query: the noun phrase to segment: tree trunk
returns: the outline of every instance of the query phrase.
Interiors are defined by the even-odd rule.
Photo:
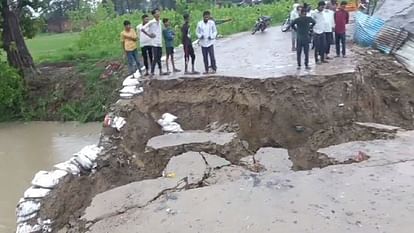
[[[20,27],[18,14],[12,9],[8,6],[7,0],[1,0],[1,12],[3,20],[3,32],[2,30],[3,47],[7,54],[7,58],[10,65],[21,71],[25,77],[33,77],[37,72],[31,55],[27,47]]]

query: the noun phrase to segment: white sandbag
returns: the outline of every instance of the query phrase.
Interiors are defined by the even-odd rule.
[[[120,93],[129,93],[134,94],[137,90],[136,86],[127,86],[123,87],[120,91]]]
[[[119,132],[120,130],[126,123],[125,119],[122,117],[115,117],[113,120],[111,127],[112,125],[112,127],[117,129]]]
[[[69,173],[68,172],[61,170],[55,170],[53,171],[48,172],[46,171],[40,171],[37,173],[32,181],[32,185],[36,187],[49,188],[49,189],[53,188],[59,183],[60,179],[67,175]]]
[[[175,122],[171,122],[170,124],[163,126],[163,128],[162,128],[164,132],[177,133],[185,132],[183,130],[179,124]]]
[[[38,213],[36,212],[34,213],[29,215],[17,217],[16,223],[18,224],[20,223],[27,222],[27,221],[36,217]]]
[[[31,187],[25,191],[23,196],[25,197],[23,198],[42,198],[48,195],[50,191],[50,189],[39,188]]]
[[[19,203],[16,209],[16,213],[17,217],[21,217],[31,215],[34,213],[38,212],[40,209],[40,202],[32,200],[26,200],[26,201]]]
[[[134,78],[136,78],[137,79],[141,77],[140,71],[138,70],[133,74]]]
[[[127,78],[123,81],[123,86],[135,86],[140,84],[141,83],[137,80],[139,79],[132,78],[134,77],[130,78],[129,77]]]
[[[171,122],[173,122],[179,118],[177,117],[176,116],[169,113],[165,113],[162,115],[162,119],[164,119],[164,121]]]
[[[54,165],[55,168],[61,170],[66,171],[74,175],[78,175],[80,173],[80,169],[79,168],[76,164],[72,163],[69,159],[69,161],[64,162]]]
[[[22,224],[18,224],[17,228],[16,233],[25,233],[38,232],[42,230],[41,226],[36,224],[36,225],[33,226],[26,223],[20,223]]]
[[[128,93],[121,93],[120,96],[122,98],[129,99],[133,97],[135,95]]]
[[[88,170],[89,170],[93,167],[94,163],[94,162],[89,159],[86,155],[82,154],[79,154],[74,157],[75,161],[79,163],[83,169]]]
[[[160,119],[156,122],[162,127],[163,127],[169,124],[170,123],[172,122],[168,122],[163,119]]]
[[[95,145],[90,145],[83,147],[80,152],[75,153],[75,155],[79,155],[82,154],[86,156],[86,157],[92,161],[95,161],[97,158],[99,153],[101,152],[102,148]]]
[[[39,219],[38,217],[37,222],[42,228],[42,232],[52,232],[52,226],[51,228],[52,222],[50,219],[42,220],[40,217]]]

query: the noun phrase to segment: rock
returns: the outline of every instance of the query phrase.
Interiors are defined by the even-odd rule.
[[[143,207],[158,195],[164,190],[171,189],[177,186],[177,180],[168,178],[159,178],[157,179],[140,181],[128,184],[99,194],[94,197],[89,207],[85,210],[85,214],[81,217],[87,221],[92,221],[103,218],[112,214],[121,212],[134,207]]]
[[[256,153],[255,156],[256,162],[264,166],[267,171],[274,172],[290,172],[293,165],[293,164],[289,158],[289,155],[287,150],[282,148],[275,148],[268,147],[264,148],[260,148]]]
[[[210,133],[199,131],[187,131],[180,134],[170,134],[158,136],[150,139],[147,144],[147,148],[154,149],[158,149],[177,146],[187,144],[195,144],[208,143],[222,145],[226,144],[231,142],[236,135],[235,133]]]
[[[165,175],[166,174],[174,172],[176,174],[175,178],[177,181],[187,177],[188,184],[196,184],[202,181],[207,169],[205,162],[199,152],[187,152],[180,155],[171,158],[164,171]]]
[[[227,160],[221,157],[202,152],[202,155],[205,159],[207,163],[211,168],[215,169],[220,168],[222,167],[231,165],[231,163]]]

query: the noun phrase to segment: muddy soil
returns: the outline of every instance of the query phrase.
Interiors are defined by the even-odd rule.
[[[74,106],[78,103],[87,101],[100,94],[99,91],[108,90],[107,100],[103,101],[107,108],[118,99],[117,87],[121,86],[122,80],[126,73],[125,67],[121,66],[120,69],[104,78],[100,78],[99,75],[110,62],[103,62],[96,64],[88,69],[88,73],[79,69],[79,65],[68,62],[62,62],[60,63],[47,63],[39,65],[40,75],[34,79],[26,80],[27,91],[26,95],[27,109],[28,113],[33,120],[53,121],[74,120],[80,119],[65,119],[62,109],[65,105],[70,105]],[[93,69],[97,69],[96,74],[88,74]],[[95,89],[91,88],[91,85],[100,87]],[[100,119],[91,119],[95,121]]]
[[[100,144],[105,148],[103,156],[99,158],[97,171],[86,178],[74,178],[64,191],[57,189],[55,195],[59,194],[59,200],[51,201],[41,214],[55,220],[53,229],[58,229],[64,226],[72,232],[85,232],[85,223],[79,224],[78,219],[95,194],[132,182],[160,177],[170,158],[176,155],[190,151],[197,151],[200,145],[192,145],[174,148],[169,152],[150,152],[146,146],[149,139],[163,134],[156,122],[164,112],[169,112],[179,117],[178,121],[184,130],[211,130],[213,125],[227,125],[224,131],[237,133],[237,139],[229,146],[207,145],[202,150],[225,158],[233,164],[240,165],[240,158],[254,154],[261,147],[276,147],[288,149],[294,170],[303,170],[330,165],[337,163],[316,152],[320,148],[355,140],[385,139],[393,137],[393,133],[359,126],[354,122],[373,122],[413,129],[414,87],[414,76],[405,70],[391,58],[364,49],[361,53],[370,53],[371,60],[361,54],[356,72],[326,76],[308,76],[304,78],[289,76],[276,79],[248,79],[237,77],[211,77],[162,80],[150,80],[145,83],[144,94],[133,99],[120,101],[111,108],[112,112],[126,118],[127,124],[119,133],[112,129],[104,128]],[[80,190],[75,193],[69,189]]]

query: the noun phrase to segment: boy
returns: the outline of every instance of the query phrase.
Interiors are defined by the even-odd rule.
[[[165,42],[166,52],[166,61],[167,73],[170,73],[169,68],[169,60],[171,57],[172,69],[173,67],[173,72],[180,72],[180,70],[176,69],[174,61],[174,42],[175,34],[173,30],[171,29],[169,19],[165,18],[162,20],[164,25],[163,33],[163,37]]]
[[[160,75],[168,75],[168,73],[166,73],[162,72],[161,58],[162,54],[162,23],[160,19],[160,13],[159,9],[156,8],[151,12],[154,18],[154,19],[142,27],[141,31],[152,39],[152,45],[153,61],[151,65],[151,76],[154,76],[156,63],[157,64],[160,72]]]
[[[340,44],[342,44],[342,55],[345,59],[346,55],[346,26],[349,22],[349,14],[346,10],[347,1],[342,1],[339,9],[335,14],[335,35],[336,53],[336,57],[340,57],[341,48]]]
[[[305,56],[305,65],[306,69],[310,69],[309,64],[309,46],[310,38],[309,33],[310,29],[314,26],[316,22],[313,18],[307,16],[307,10],[304,8],[301,9],[300,17],[294,20],[291,25],[294,30],[298,34],[296,35],[297,41],[297,59],[298,69],[302,68],[301,67],[301,57],[302,49],[303,49]]]
[[[215,23],[210,18],[210,13],[209,11],[205,11],[204,13],[203,11],[203,20],[198,23],[196,33],[199,40],[199,43],[202,48],[203,59],[204,63],[205,71],[203,74],[208,74],[209,72],[209,64],[208,57],[210,57],[211,67],[213,71],[211,72],[215,74],[217,70],[215,57],[214,50],[214,43],[217,35],[217,31]]]
[[[188,64],[191,56],[192,73],[193,74],[198,74],[198,73],[195,69],[195,54],[191,39],[190,28],[189,21],[190,23],[190,15],[188,14],[184,14],[183,17],[184,19],[184,23],[181,29],[182,35],[182,42],[184,50],[185,68],[184,74],[190,74],[188,71]]]
[[[314,35],[313,42],[314,40],[315,52],[315,60],[316,64],[327,63],[329,62],[325,60],[326,46],[326,38],[325,34],[326,26],[327,23],[323,12],[326,5],[324,1],[319,1],[317,10],[313,12],[312,17],[315,21],[316,23],[313,29]],[[320,57],[320,62],[319,59],[318,54]]]
[[[153,61],[152,48],[152,43],[151,45],[152,40],[151,38],[141,31],[142,27],[148,23],[149,22],[149,18],[147,14],[142,15],[142,24],[137,25],[137,32],[139,32],[139,37],[141,50],[143,58],[144,65],[146,69],[146,71],[145,75],[148,76],[151,65]]]
[[[123,53],[124,51],[124,56],[126,56],[128,61],[128,66],[129,74],[133,74],[137,69],[142,75],[140,61],[139,63],[137,52],[137,44],[136,46],[137,39],[137,35],[134,29],[131,28],[131,24],[129,20],[125,20],[123,24],[124,25],[124,29],[120,34],[121,46]]]

